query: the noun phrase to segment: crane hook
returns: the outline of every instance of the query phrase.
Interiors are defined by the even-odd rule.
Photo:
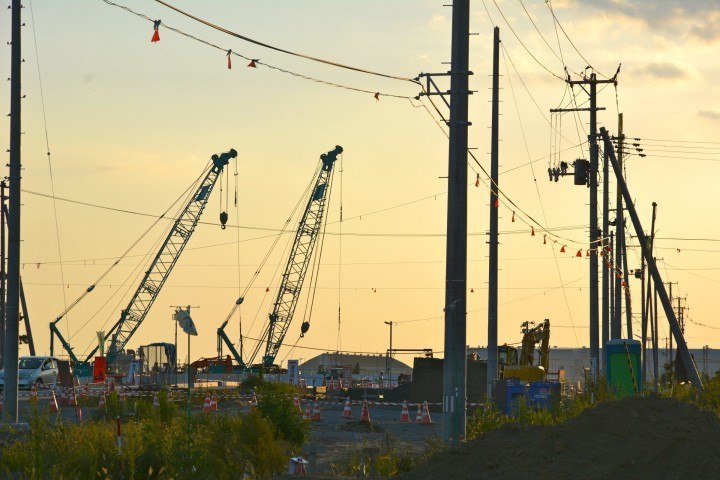
[[[301,332],[300,337],[303,338],[305,334],[306,334],[310,327],[310,326],[309,322],[306,321],[302,323],[301,328]]]
[[[226,229],[226,224],[228,220],[228,213],[224,211],[220,213],[221,230],[222,229]]]

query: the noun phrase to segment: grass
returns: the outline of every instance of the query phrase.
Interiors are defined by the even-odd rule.
[[[158,393],[159,407],[153,407],[152,400],[134,399],[121,400],[113,393],[107,396],[106,412],[80,425],[52,419],[38,409],[31,416],[29,433],[18,438],[0,432],[0,478],[55,479],[116,479],[243,479],[245,474],[259,480],[271,478],[286,467],[289,456],[296,452],[309,435],[309,425],[299,417],[293,407],[291,395],[283,395],[286,386],[271,387],[273,395],[260,398],[259,407],[244,415],[219,413],[186,416],[170,401],[165,390]],[[122,418],[122,451],[117,448],[116,418]]]

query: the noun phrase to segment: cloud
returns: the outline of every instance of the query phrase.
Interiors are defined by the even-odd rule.
[[[427,23],[428,27],[432,29],[436,29],[443,28],[448,25],[448,19],[446,16],[437,14],[439,15],[433,15],[431,19]]]
[[[562,6],[566,9],[572,9],[577,12],[583,9],[593,9],[599,14],[607,17],[625,20],[641,21],[651,33],[662,36],[666,39],[678,43],[688,40],[698,40],[704,43],[711,43],[720,42],[720,3],[716,0],[659,0],[649,1],[607,0],[569,0]],[[558,7],[553,3],[554,8]]]
[[[659,80],[664,80],[669,81],[687,79],[696,76],[696,72],[688,67],[676,63],[666,62],[649,62],[643,63],[630,64],[627,69],[632,73],[638,76],[643,76]]]
[[[698,111],[698,115],[699,117],[711,120],[720,121],[720,110],[711,109],[709,110],[702,110]]]

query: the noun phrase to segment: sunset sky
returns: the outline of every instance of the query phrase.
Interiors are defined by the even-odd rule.
[[[151,44],[152,23],[100,0],[27,0],[23,14],[24,62],[22,272],[38,352],[48,352],[48,323],[102,274],[153,222],[154,218],[57,200],[60,253],[53,210],[51,194],[41,93],[44,99],[56,197],[150,215],[160,215],[200,174],[211,154],[236,148],[238,177],[228,176],[230,203],[237,180],[239,208],[230,205],[230,228],[200,224],[154,307],[128,346],[173,340],[172,305],[198,305],[192,314],[200,335],[193,342],[193,358],[215,355],[216,332],[313,175],[320,154],[342,144],[345,151],[335,177],[320,275],[310,331],[293,352],[283,347],[278,358],[309,358],[320,352],[308,348],[384,353],[388,345],[388,321],[399,322],[394,331],[394,347],[443,349],[447,138],[424,103],[382,95],[416,96],[420,90],[413,84],[330,67],[252,45],[199,24],[151,0],[117,0],[121,4],[162,23],[159,43]],[[623,112],[626,136],[639,138],[647,158],[628,157],[627,179],[646,231],[650,228],[651,202],[658,202],[657,254],[662,275],[688,303],[686,337],[691,347],[720,346],[716,291],[720,278],[720,231],[715,194],[720,164],[720,62],[720,6],[714,1],[555,0],[551,4],[560,23],[556,28],[548,4],[541,0],[472,1],[471,77],[470,142],[483,166],[489,170],[490,80],[493,24],[499,25],[505,53],[501,58],[501,188],[522,210],[565,239],[543,245],[543,233],[531,237],[526,214],[501,204],[499,342],[519,342],[521,322],[552,319],[552,346],[588,347],[588,260],[574,255],[587,244],[588,190],[567,180],[548,182],[548,157],[569,162],[589,154],[577,144],[587,140],[587,113],[551,120],[549,109],[566,105],[572,94],[563,81],[563,61],[571,72],[582,72],[589,63],[601,74],[611,77],[622,62],[617,91],[612,85],[601,92],[599,122],[612,133],[617,132],[617,112]],[[279,47],[401,77],[447,70],[450,53],[450,8],[426,0],[174,1],[174,5],[236,32]],[[169,224],[163,220],[59,326],[80,355],[94,345],[96,331],[112,326],[139,281],[137,274]],[[468,345],[486,345],[488,189],[483,183],[469,188]],[[237,342],[240,319],[246,336],[254,339],[265,324],[284,261],[285,235],[226,331]],[[381,94],[379,102],[369,94],[321,84],[265,67],[246,68],[247,61],[233,56],[233,69],[227,69],[225,53],[169,30],[165,25],[288,71]],[[201,220],[217,223],[221,194],[216,189]],[[303,300],[284,342],[296,343],[305,305]],[[640,312],[640,282],[631,278],[634,314]],[[3,39],[9,41],[10,10],[0,11]],[[629,269],[639,268],[639,250],[630,251]],[[3,78],[9,77],[9,53],[0,65]],[[3,114],[2,137],[7,145],[9,121]],[[468,177],[474,182],[478,166],[471,164]],[[576,87],[577,103],[585,102],[586,95]],[[8,109],[9,81],[2,89]],[[180,359],[187,353],[180,341]]]

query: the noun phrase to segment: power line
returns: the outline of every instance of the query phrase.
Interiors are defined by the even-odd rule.
[[[410,78],[378,72],[333,61],[297,52],[292,51],[268,44],[248,37],[219,26],[201,18],[191,14],[161,0],[154,0],[157,2],[189,18],[214,29],[242,40],[262,47],[290,55],[321,63],[332,66],[353,71],[395,80],[409,82],[420,86],[420,82]]]
[[[549,74],[564,82],[565,80],[564,78],[558,75],[551,70],[545,65],[534,55],[520,38],[517,33],[513,28],[503,12],[500,8],[496,0],[492,0],[503,19],[517,40],[520,44],[537,64],[545,70]]]
[[[224,54],[238,57],[251,62],[255,65],[261,65],[273,70],[306,80],[321,84],[346,90],[375,95],[378,100],[380,96],[401,99],[412,99],[412,96],[401,95],[369,90],[338,83],[299,73],[258,60],[223,47],[169,25],[162,23],[163,27],[187,38],[193,40],[220,51]],[[149,22],[154,22],[155,20],[126,6],[107,0],[101,0],[108,5],[114,6],[145,20]]]

